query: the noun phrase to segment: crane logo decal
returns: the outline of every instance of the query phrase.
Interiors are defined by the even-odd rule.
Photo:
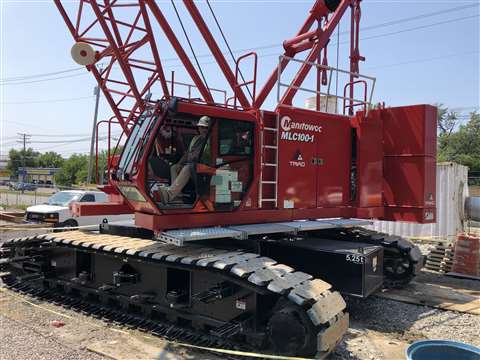
[[[289,162],[290,166],[295,167],[300,167],[304,168],[306,165],[306,164],[300,151],[298,149],[294,155],[293,159]]]
[[[300,122],[295,122],[288,116],[283,116],[280,121],[281,131],[281,140],[291,141],[308,142],[314,143],[315,139],[315,135],[310,132],[318,133],[322,133],[322,126]],[[308,133],[293,131],[290,130],[298,130],[308,132]]]

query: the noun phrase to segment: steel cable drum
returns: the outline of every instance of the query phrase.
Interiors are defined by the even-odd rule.
[[[465,206],[465,210],[467,218],[467,219],[472,220],[478,222],[480,222],[480,197],[469,197],[466,199]]]
[[[480,349],[472,345],[446,340],[423,340],[421,341],[417,341],[410,345],[406,350],[407,360],[480,360]]]

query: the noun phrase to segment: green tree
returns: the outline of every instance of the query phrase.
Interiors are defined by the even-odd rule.
[[[23,160],[25,155],[25,167],[34,167],[38,166],[38,161],[39,153],[34,151],[32,148],[27,148],[25,151],[12,149],[9,152],[9,159],[7,164],[7,168],[13,176],[18,176],[18,168],[23,166]]]
[[[447,136],[451,134],[455,129],[458,123],[458,114],[453,111],[449,111],[449,109],[442,104],[436,104],[438,110],[437,115],[437,120],[439,136]]]
[[[70,186],[74,184],[78,184],[86,181],[88,172],[88,156],[79,154],[72,154],[68,159],[64,161],[59,172],[55,176],[55,180],[58,185]]]
[[[38,158],[38,163],[40,167],[53,168],[60,168],[64,162],[64,160],[61,155],[53,151],[52,151],[41,154],[40,154]]]
[[[97,175],[98,177],[98,181],[101,185],[103,183],[107,169],[107,161],[108,155],[107,150],[102,150],[98,155],[98,171]],[[93,179],[97,181],[97,178]],[[94,170],[94,175],[95,173],[95,168]]]
[[[440,133],[438,141],[439,143],[439,148],[438,157],[439,161],[453,161],[469,167],[471,171],[480,171],[480,114],[474,112],[470,114],[470,119],[466,125],[460,125],[456,131],[452,130],[450,133]]]

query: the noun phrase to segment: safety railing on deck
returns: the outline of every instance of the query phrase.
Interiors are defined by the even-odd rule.
[[[104,178],[106,175],[106,179],[110,178],[113,156],[116,154],[112,154],[112,144],[112,140],[115,140],[112,132],[112,124],[120,126],[120,124],[114,115],[108,120],[103,120],[99,121],[96,125],[95,140],[95,176],[96,184],[101,184],[100,178]],[[107,141],[107,149],[105,169],[103,169],[107,172],[100,176],[99,155],[99,127],[105,124],[107,125],[107,134],[105,138]],[[118,137],[115,148],[113,150],[116,151],[121,138],[125,133],[123,130],[122,133],[116,136],[115,137]]]
[[[251,52],[241,56],[236,60],[235,77],[235,83],[237,84],[234,89],[240,89],[243,87],[245,87],[250,95],[253,103],[255,99],[256,95],[257,69],[258,63],[258,56],[256,52]],[[240,69],[240,63],[249,58],[253,58],[253,72],[251,80],[245,80],[243,75]],[[237,106],[237,96],[234,96],[233,99],[234,103],[233,106],[236,110]],[[242,78],[243,83],[239,83],[240,77]],[[250,86],[252,87],[252,91],[250,91]],[[228,99],[227,104],[228,106]]]
[[[316,109],[311,109],[323,112],[329,112],[330,105],[328,100],[332,99],[344,101],[342,107],[344,115],[351,114],[354,108],[361,106],[366,113],[371,109],[374,90],[376,82],[376,78],[328,66],[296,59],[284,56],[280,56],[279,60],[280,64],[285,59],[305,65],[305,64],[314,67],[318,70],[328,74],[328,81],[326,85],[322,85],[327,88],[323,91],[321,85],[318,84],[317,90],[310,89],[300,86],[295,86],[291,83],[286,83],[282,82],[282,75],[281,66],[278,67],[277,94],[277,98],[278,106],[283,107],[297,107],[290,104],[286,104],[282,102],[283,94],[290,90],[301,91],[313,94],[320,99],[321,97],[325,97],[325,106],[323,110],[317,100]],[[348,81],[344,81],[343,96],[341,96],[332,92],[332,85],[333,79],[339,79],[339,75],[348,76]],[[355,85],[363,84],[363,95],[361,99],[355,98],[353,95],[355,91]],[[371,82],[371,87],[368,91],[368,83]],[[350,95],[347,94],[347,90],[350,90]],[[283,88],[287,88],[285,92],[282,91]],[[335,88],[339,83],[337,82]]]
[[[171,81],[166,81],[170,86],[170,94],[173,98],[173,96],[178,96],[186,99],[193,102],[202,103],[206,103],[203,99],[193,96],[195,89],[198,89],[198,87],[192,84],[185,83],[176,81],[174,72],[172,70],[171,77]],[[208,88],[214,99],[213,93],[219,94],[223,98],[221,103],[216,102],[216,105],[227,106],[227,91],[225,90],[212,88]],[[178,86],[186,88],[186,94],[178,95],[178,91],[175,90]]]

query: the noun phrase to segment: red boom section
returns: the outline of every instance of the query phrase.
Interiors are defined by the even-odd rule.
[[[169,93],[157,47],[152,30],[150,18],[143,1],[127,3],[116,1],[106,1],[102,4],[96,1],[81,0],[77,3],[69,4],[65,7],[60,0],[55,0],[56,5],[65,21],[76,43],[87,43],[95,53],[93,62],[87,65],[87,69],[92,72],[122,128],[127,132],[129,126],[144,109],[148,102],[144,98],[152,89],[154,85],[161,84],[163,92],[167,97]],[[129,9],[129,17],[121,16],[125,9]]]

